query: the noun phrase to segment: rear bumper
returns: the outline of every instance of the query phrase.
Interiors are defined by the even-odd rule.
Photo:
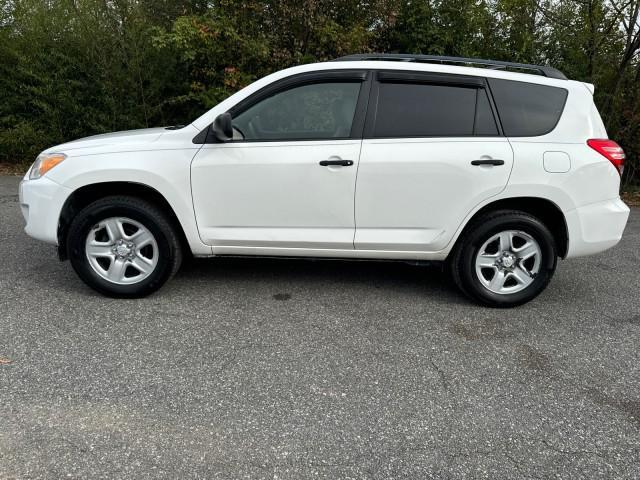
[[[21,210],[26,222],[25,231],[29,236],[48,243],[57,244],[57,232],[59,219],[62,208],[71,191],[71,190],[45,177],[34,180],[23,179],[19,187],[19,201]]]
[[[575,257],[599,253],[616,245],[620,240],[627,222],[630,210],[620,198],[600,202],[576,208],[565,214],[569,237],[569,245],[567,258]]]

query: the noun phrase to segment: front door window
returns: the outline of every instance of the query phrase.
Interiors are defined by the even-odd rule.
[[[236,139],[248,141],[276,141],[332,139],[349,138],[352,126],[361,85],[361,82],[328,82],[303,85],[276,93],[234,116],[233,125],[236,131]]]

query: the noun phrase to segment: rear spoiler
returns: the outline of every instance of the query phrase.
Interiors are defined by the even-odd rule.
[[[593,96],[595,89],[594,84],[583,82],[581,82]]]

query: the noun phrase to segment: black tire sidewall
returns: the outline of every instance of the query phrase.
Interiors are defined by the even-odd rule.
[[[461,280],[467,293],[484,303],[492,306],[503,307],[515,306],[528,302],[542,292],[549,282],[556,268],[557,256],[554,239],[546,226],[534,217],[524,214],[513,213],[495,217],[477,225],[470,234],[460,257],[460,267]],[[517,230],[522,231],[532,236],[541,248],[542,256],[540,270],[531,284],[523,290],[512,294],[498,294],[490,291],[478,280],[475,268],[475,258],[482,245],[492,236],[504,230]]]
[[[157,217],[159,213],[148,207],[127,202],[102,203],[96,202],[79,213],[72,223],[67,239],[68,256],[74,269],[83,281],[99,292],[108,296],[134,298],[148,295],[162,286],[171,275],[173,267],[172,263],[175,253],[167,235],[162,226],[162,221]],[[137,221],[146,227],[155,238],[158,248],[158,263],[150,276],[137,283],[129,285],[120,285],[109,282],[98,275],[92,268],[86,255],[85,242],[90,230],[99,222],[109,217],[125,217]]]

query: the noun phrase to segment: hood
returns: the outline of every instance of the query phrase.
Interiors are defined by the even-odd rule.
[[[58,152],[66,153],[81,149],[96,149],[102,152],[109,151],[124,151],[128,149],[135,149],[136,146],[146,145],[159,139],[166,131],[165,127],[158,127],[156,128],[151,128],[116,132],[91,136],[72,141],[49,148],[43,153]]]

